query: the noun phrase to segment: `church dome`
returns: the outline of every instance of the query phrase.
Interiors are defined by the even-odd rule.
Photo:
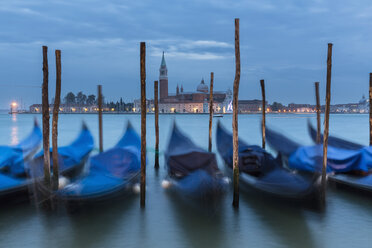
[[[201,82],[197,87],[197,91],[199,92],[203,92],[207,93],[209,91],[208,86],[204,83],[204,79],[203,78]]]

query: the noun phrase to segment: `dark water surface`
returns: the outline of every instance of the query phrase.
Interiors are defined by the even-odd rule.
[[[241,192],[240,207],[236,212],[231,206],[232,196],[231,191],[219,202],[209,209],[202,208],[183,202],[176,196],[166,193],[160,184],[165,175],[163,156],[159,156],[161,167],[157,174],[154,170],[154,115],[148,115],[147,143],[148,147],[147,190],[146,209],[140,210],[138,196],[88,208],[83,211],[68,214],[63,211],[56,213],[46,213],[28,204],[23,204],[0,207],[0,247],[160,247],[372,247],[372,196],[363,196],[350,192],[329,188],[327,196],[327,208],[323,213],[283,203],[279,203]],[[160,150],[164,153],[172,121],[176,120],[182,130],[188,133],[193,140],[201,146],[207,148],[208,142],[208,115],[160,115]],[[330,132],[363,144],[368,144],[368,115],[331,115]],[[303,144],[311,144],[305,124],[309,118],[315,124],[315,115],[273,115],[267,115],[267,124],[282,131]],[[0,144],[14,144],[28,134],[32,127],[33,115],[16,115],[0,114]],[[60,115],[59,144],[66,145],[79,133],[82,119],[86,121],[98,144],[97,115]],[[127,120],[131,120],[134,127],[140,132],[140,115],[104,115],[104,147],[109,148],[117,142],[123,132]],[[260,115],[239,115],[239,136],[251,144],[261,144],[260,127]],[[231,128],[231,116],[224,116],[221,120],[226,127]],[[219,167],[223,167],[222,161],[219,157]],[[217,147],[213,143],[213,152]],[[41,122],[41,115],[36,116]]]

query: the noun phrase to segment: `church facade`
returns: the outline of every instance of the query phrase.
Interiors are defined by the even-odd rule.
[[[176,88],[176,93],[172,94],[169,94],[168,87],[168,71],[165,60],[164,53],[163,54],[162,59],[159,71],[159,113],[209,113],[209,88],[207,84],[206,85],[203,78],[198,86],[197,84],[196,91],[192,91],[188,92],[184,91],[183,84],[180,88],[178,84]],[[224,92],[213,91],[213,106],[214,112],[219,113],[228,113],[232,112],[232,94],[231,90]],[[149,108],[150,112],[153,108]]]

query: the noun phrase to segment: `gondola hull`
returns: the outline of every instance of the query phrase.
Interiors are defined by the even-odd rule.
[[[70,184],[54,193],[58,199],[64,202],[68,207],[75,206],[81,206],[99,203],[106,202],[131,194],[138,190],[138,186],[140,169],[140,140],[138,135],[129,123],[127,129],[122,138],[115,147],[90,158],[90,166],[89,170],[86,174],[76,178]]]
[[[169,177],[166,179],[170,182],[169,190],[193,199],[197,199],[201,200],[204,199],[208,199],[216,197],[220,195],[227,190],[229,180],[221,174],[220,176],[213,176],[203,170],[197,170],[192,172],[186,176],[180,179],[177,179],[173,177]]]
[[[44,163],[43,158],[43,153],[39,153],[35,158],[27,162],[21,166],[11,167],[7,174],[0,174],[0,200],[2,203],[15,202],[7,200],[14,199],[18,202],[28,201],[29,199],[30,190],[38,189],[41,188],[43,175],[44,175],[43,168]],[[58,149],[59,153],[59,173],[63,176],[72,176],[80,173],[88,156],[88,155],[93,148],[93,139],[91,134],[84,124],[82,131],[74,142],[72,142],[70,146],[61,147]],[[35,181],[37,185],[34,185]]]
[[[360,193],[364,193],[368,195],[372,196],[372,175],[362,176],[351,175],[345,174],[335,174],[333,175],[328,175],[328,181],[333,184],[340,188],[343,188],[348,189],[352,191],[356,191]]]
[[[294,201],[318,204],[319,197],[319,184],[317,179],[308,178],[290,171],[284,168],[281,163],[281,157],[275,159],[267,152],[263,149],[257,146],[249,145],[239,138],[239,181],[242,188],[250,193],[254,192],[263,195],[271,197]],[[233,172],[233,162],[232,158],[233,154],[232,139],[232,135],[225,130],[219,122],[217,129],[217,147],[221,156],[225,162],[225,166],[228,174],[232,176]]]
[[[338,138],[330,136],[327,158],[327,179],[330,183],[340,188],[345,188],[369,194],[372,194],[372,177],[369,173],[372,166],[372,151],[371,147],[363,147],[362,145]],[[322,145],[315,145],[313,146],[299,146],[290,153],[286,155],[288,159],[288,166],[297,170],[301,173],[308,174],[315,172],[321,172],[323,149]],[[267,138],[269,144],[273,145],[273,148],[281,152],[281,147],[276,144],[283,143],[281,144],[295,143],[283,135],[269,129],[265,129],[269,131]],[[309,122],[308,124],[309,132],[314,142],[316,138],[316,132]]]
[[[57,197],[69,208],[88,206],[92,204],[97,204],[104,203],[134,195],[137,193],[139,178],[139,173],[138,173],[129,178],[123,181],[122,179],[113,179],[110,187],[107,183],[101,185],[104,189],[95,191],[97,192],[83,193],[77,193],[73,187],[79,187],[80,181],[73,183],[66,188],[58,192]],[[96,179],[90,178],[88,180],[94,180]]]
[[[14,168],[21,168],[23,171],[24,163],[30,160],[40,147],[41,142],[42,138],[41,130],[36,121],[35,122],[34,127],[31,133],[23,140],[19,144],[11,146],[0,146],[0,171],[3,173],[12,173]]]
[[[24,202],[28,200],[29,196],[28,193],[29,188],[32,184],[32,180],[30,179],[19,179],[10,177],[6,175],[0,174],[0,183],[1,181],[0,190],[0,199],[1,205],[12,203]]]
[[[299,203],[303,203],[317,207],[319,206],[320,178],[315,179],[315,181],[306,179],[306,177],[286,172],[272,172],[272,175],[268,175],[267,178],[262,179],[258,179],[254,176],[252,176],[247,173],[239,173],[239,183],[243,192],[256,195],[268,199],[282,200]],[[287,182],[288,176],[292,178],[292,181],[294,176],[296,181],[300,184],[298,188],[289,188]],[[270,183],[270,177],[276,177],[283,181],[279,185],[284,187],[282,188]],[[226,172],[232,177],[233,169],[226,164]],[[278,176],[278,174],[282,174],[282,177]]]

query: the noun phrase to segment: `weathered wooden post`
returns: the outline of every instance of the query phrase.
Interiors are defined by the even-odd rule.
[[[49,189],[51,188],[50,169],[50,137],[49,122],[50,118],[49,111],[48,86],[48,56],[47,58],[48,46],[43,46],[43,74],[42,97],[42,113],[43,124],[42,126],[43,130],[43,134],[44,168],[44,185]]]
[[[60,49],[55,51],[56,61],[56,87],[54,105],[53,109],[52,128],[52,148],[53,170],[53,182],[52,184],[53,190],[58,190],[59,180],[59,176],[58,153],[58,144],[57,140],[58,136],[58,116],[60,103],[61,87],[61,53]]]
[[[208,151],[211,152],[212,150],[212,128],[213,110],[213,86],[214,74],[215,73],[211,72],[210,87],[209,105],[209,142]]]
[[[323,162],[322,173],[321,184],[322,182],[321,199],[322,205],[325,206],[326,192],[326,180],[327,158],[327,147],[328,143],[329,127],[330,102],[331,94],[331,79],[332,57],[332,43],[328,43],[327,69],[327,76],[326,83],[327,81],[326,90],[326,97],[325,116],[324,127],[323,148]]]
[[[315,87],[316,101],[316,105],[317,123],[317,132],[316,143],[319,144],[321,143],[321,121],[320,116],[321,110],[320,106],[319,89],[319,82],[315,82]]]
[[[155,168],[158,169],[159,167],[159,116],[158,97],[158,81],[155,81],[154,84],[154,99],[155,117],[155,157]]]
[[[370,132],[370,140],[369,145],[372,146],[372,73],[370,73],[369,86],[369,113],[370,111],[369,116]]]
[[[239,174],[238,139],[238,98],[240,78],[240,62],[239,31],[239,20],[237,17],[235,20],[235,59],[236,69],[233,90],[233,119],[232,123],[233,131],[233,181],[234,187],[233,185],[234,190],[233,197],[233,206],[238,209],[239,205]]]
[[[265,91],[265,87],[264,80],[260,80],[261,89],[262,93],[262,148],[265,149],[265,117],[266,109],[265,102],[266,104]]]
[[[102,103],[103,105],[102,96],[102,85],[98,85],[98,110],[99,128],[99,151],[100,153],[103,152],[103,136],[102,119]]]
[[[142,208],[145,207],[146,189],[146,70],[145,66],[146,48],[146,43],[141,41],[140,46],[140,66],[141,88],[141,179],[140,190],[141,194],[140,204]]]

